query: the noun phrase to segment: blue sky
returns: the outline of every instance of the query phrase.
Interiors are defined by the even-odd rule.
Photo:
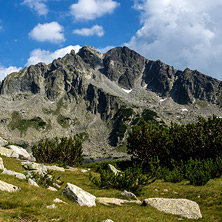
[[[105,52],[112,47],[125,45],[141,54],[149,59],[155,60],[159,59],[168,64],[173,66],[178,69],[184,69],[188,67],[192,69],[196,69],[206,74],[216,78],[222,80],[222,71],[221,67],[222,61],[222,0],[162,0],[0,0],[0,7],[0,80],[4,79],[5,76],[11,72],[16,71],[26,66],[40,62],[50,63],[54,59],[58,57],[62,57],[72,49],[76,50],[85,45],[90,45],[103,52]]]

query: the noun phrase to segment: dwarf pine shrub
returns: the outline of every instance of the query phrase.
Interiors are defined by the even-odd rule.
[[[82,152],[82,141],[79,137],[78,135],[73,137],[68,138],[66,137],[51,139],[46,139],[42,141],[37,145],[34,145],[32,148],[33,155],[36,159],[36,161],[46,163],[56,163],[62,166],[68,166],[79,165],[81,164],[83,159]]]

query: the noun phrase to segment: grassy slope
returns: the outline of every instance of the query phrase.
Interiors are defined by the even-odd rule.
[[[81,207],[76,204],[62,195],[62,191],[66,183],[69,182],[74,184],[98,197],[113,197],[122,198],[120,191],[111,189],[109,190],[102,190],[95,187],[88,179],[88,173],[82,173],[78,171],[73,172],[68,171],[64,172],[56,172],[56,176],[61,176],[61,178],[65,183],[58,192],[49,191],[43,188],[38,188],[28,185],[26,181],[18,179],[12,176],[2,175],[0,173],[0,179],[4,181],[18,186],[22,188],[20,192],[12,193],[4,192],[0,191],[0,220],[5,222],[10,221],[42,221],[51,221],[51,219],[61,219],[58,221],[93,222],[100,222],[108,218],[116,222],[151,222],[162,221],[166,222],[171,221],[176,221],[180,217],[161,212],[151,207],[144,207],[133,204],[121,206],[104,206],[99,204],[95,207],[90,208],[86,207]],[[138,198],[142,200],[146,198],[153,197],[186,198],[197,202],[200,206],[203,217],[202,221],[206,222],[213,221],[222,221],[222,178],[211,180],[204,186],[200,187],[191,186],[184,182],[179,184],[167,183],[159,180],[144,188],[144,193]],[[4,157],[2,157],[6,168],[20,172],[24,171],[20,165],[20,161]],[[46,209],[46,206],[53,204],[53,199],[57,197],[68,203],[68,204],[55,204],[59,207],[55,209]],[[184,218],[184,221],[197,221]],[[164,192],[164,189],[168,189],[168,192]]]

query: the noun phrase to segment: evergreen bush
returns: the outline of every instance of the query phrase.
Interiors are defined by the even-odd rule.
[[[68,138],[66,137],[51,139],[46,139],[42,141],[37,145],[34,145],[32,148],[33,155],[36,159],[36,161],[46,163],[56,163],[60,165],[61,166],[68,166],[79,165],[81,164],[83,159],[82,152],[82,140],[77,136],[72,137]]]

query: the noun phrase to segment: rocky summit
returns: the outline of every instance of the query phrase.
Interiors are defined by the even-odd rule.
[[[0,84],[0,136],[7,140],[22,146],[29,150],[32,145],[42,139],[65,136],[70,136],[79,133],[84,140],[84,154],[86,160],[103,160],[113,158],[125,158],[128,156],[123,152],[119,152],[117,148],[125,141],[127,131],[130,127],[140,117],[169,124],[171,122],[186,123],[195,121],[200,116],[222,115],[222,82],[199,72],[188,69],[181,71],[160,61],[150,61],[127,47],[115,47],[103,55],[90,46],[84,46],[77,54],[73,51],[62,58],[58,58],[48,65],[41,63],[27,67],[20,71],[8,75]]]

